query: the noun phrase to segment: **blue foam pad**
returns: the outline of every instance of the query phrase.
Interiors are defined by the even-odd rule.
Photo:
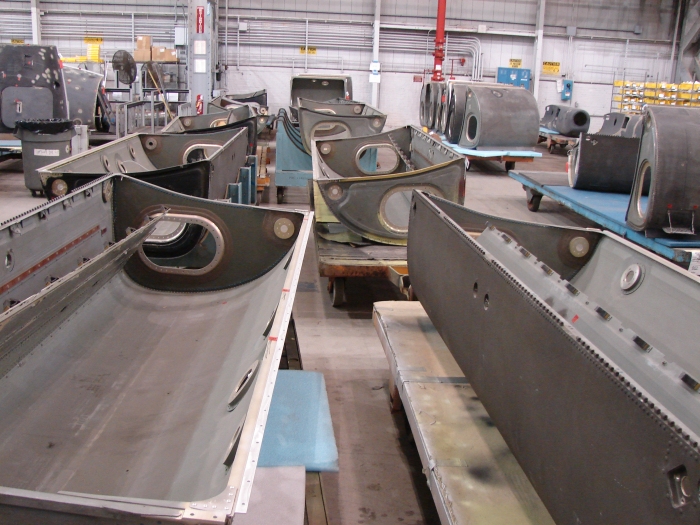
[[[510,156],[531,158],[542,157],[541,153],[530,150],[511,150],[507,149],[503,150],[481,150],[465,148],[453,143],[448,142],[445,136],[441,134],[438,134],[444,144],[458,153],[469,156],[486,158],[493,157]]]
[[[328,399],[323,374],[316,372],[293,370],[279,370],[258,462],[259,467],[299,466],[304,465],[307,471],[338,471],[338,452],[334,436]]]

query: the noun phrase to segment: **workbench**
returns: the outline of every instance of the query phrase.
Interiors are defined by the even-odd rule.
[[[389,363],[393,410],[404,409],[427,477],[430,489],[443,525],[555,525],[549,514],[427,315],[420,303],[390,301],[374,303],[373,321]]]
[[[538,210],[542,197],[546,196],[599,225],[688,269],[694,254],[697,259],[700,249],[700,240],[681,236],[648,238],[644,232],[636,231],[628,227],[625,221],[630,195],[624,194],[579,190],[569,187],[568,174],[561,172],[542,172],[510,171],[509,176],[522,184],[525,191],[528,209],[534,212]],[[643,203],[647,197],[642,197]]]

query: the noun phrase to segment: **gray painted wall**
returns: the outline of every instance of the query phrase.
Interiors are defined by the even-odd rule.
[[[317,71],[352,74],[356,98],[369,100],[368,67],[371,57],[374,0],[228,0],[228,24],[225,18],[225,0],[219,0],[221,63],[227,67],[222,89],[235,92],[267,87],[273,109],[288,104],[289,79],[294,74]],[[572,103],[588,110],[593,116],[609,112],[613,78],[670,81],[671,42],[678,0],[548,0],[546,9],[543,60],[561,62],[561,73],[576,81]],[[185,25],[186,0],[75,0],[41,2],[44,43],[55,44],[65,56],[85,54],[83,36],[98,35],[105,37],[103,52],[107,59],[118,49],[133,50],[132,34],[151,34],[156,44],[173,46],[175,25]],[[534,69],[534,36],[537,0],[448,0],[448,39],[445,72],[450,72],[451,59],[466,58],[464,67],[455,62],[454,75],[465,79],[472,72],[472,58],[464,48],[467,37],[480,39],[486,80],[494,77],[499,66],[508,66],[510,58],[522,58],[523,68]],[[417,122],[417,97],[421,86],[412,79],[432,66],[431,50],[437,0],[382,0],[382,31],[380,38],[380,61],[383,67],[379,107],[389,113],[389,127]],[[1,43],[13,38],[32,39],[28,0],[0,1]],[[554,77],[543,77],[540,89],[540,107],[559,100]],[[306,56],[299,51],[307,42],[308,23],[308,45],[316,48],[316,54]],[[576,27],[576,37],[566,36],[567,25]],[[247,30],[238,32],[238,21],[247,23]]]

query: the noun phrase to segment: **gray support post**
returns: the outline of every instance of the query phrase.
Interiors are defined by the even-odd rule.
[[[215,79],[218,51],[218,0],[188,0],[188,88],[190,92],[191,100],[197,114],[198,97],[201,97],[201,112],[206,113],[208,104],[212,98],[212,92],[216,85]]]
[[[534,82],[534,87],[533,94],[536,99],[538,99],[542,62],[543,40],[543,34],[545,15],[546,0],[538,0],[537,19],[536,27],[535,46]]]

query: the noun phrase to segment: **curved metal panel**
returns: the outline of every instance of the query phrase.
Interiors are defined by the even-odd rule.
[[[426,195],[415,194],[409,229],[408,260],[411,283],[432,321],[557,524],[634,523],[648,525],[698,521],[700,513],[695,502],[700,475],[700,406],[697,393],[700,368],[694,343],[699,337],[700,279],[610,233],[598,232],[599,240],[587,262],[571,281],[564,280],[545,263],[531,236],[517,241],[495,228],[488,228],[473,240],[445,208],[438,208]]]
[[[643,119],[642,115],[619,113],[610,113],[603,116],[603,125],[597,134],[604,135],[610,135],[621,136],[631,138],[641,138],[643,127]]]
[[[569,166],[569,182],[571,187],[582,190],[624,193],[629,194],[632,188],[635,174],[640,143],[640,139],[621,136],[583,133],[578,143],[571,151]]]
[[[464,120],[459,145],[468,149],[509,148],[531,148],[536,145],[539,135],[539,119],[537,103],[530,92],[520,87],[492,86],[478,86],[471,83],[468,88]]]
[[[191,116],[180,116],[174,119],[159,132],[162,134],[183,133],[192,134],[207,134],[213,131],[220,131],[246,128],[248,131],[248,147],[247,154],[252,155],[256,154],[257,144],[257,135],[259,131],[267,123],[267,117],[258,115],[258,116],[241,117],[241,113],[244,115],[249,115],[251,111],[239,111],[235,110],[230,112],[208,113],[210,114]]]
[[[445,134],[448,142],[454,144],[458,143],[462,134],[462,127],[464,122],[467,102],[468,85],[464,84],[456,84],[451,87],[451,94],[449,98],[449,104],[447,113]]]
[[[126,232],[148,221],[148,217],[158,215],[165,206],[170,214],[192,214],[194,205],[198,215],[214,224],[220,231],[223,239],[224,251],[215,268],[202,275],[182,275],[155,271],[139,257],[132,257],[124,268],[131,279],[145,287],[174,292],[209,291],[240,285],[253,280],[278,265],[295,243],[304,216],[298,213],[259,207],[231,206],[227,204],[164,191],[152,185],[132,180],[130,184],[115,185],[113,205],[116,210],[114,221],[115,235],[118,240],[126,236]],[[288,225],[291,235],[282,237],[274,227],[279,220]],[[253,247],[249,239],[257,239]]]
[[[10,133],[14,131],[16,120],[61,118],[68,118],[68,107],[63,73],[61,68],[59,54],[55,46],[22,45],[0,45],[0,133]]]
[[[0,315],[0,365],[4,379],[0,384],[1,439],[0,516],[11,516],[14,522],[48,521],[105,520],[115,523],[179,520],[230,523],[238,503],[245,509],[258,453],[310,226],[310,214],[262,209],[185,197],[124,176],[113,176],[81,190],[84,199],[96,199],[109,205],[90,209],[115,225],[113,245]],[[168,219],[168,206],[188,209],[188,220],[206,217],[221,228],[223,243],[233,243],[232,264],[212,282],[202,282],[199,276],[181,276],[183,280],[134,282],[145,275],[130,266],[155,230]],[[81,231],[79,208],[64,206],[65,214],[74,214],[73,221],[61,221],[70,234]],[[26,214],[13,224],[25,223],[51,236],[52,220],[32,223]],[[231,406],[232,393],[241,389],[240,379],[255,366],[256,374]],[[39,207],[38,214],[75,199],[75,194]],[[35,245],[38,257],[51,256],[53,247]],[[281,219],[288,228],[284,233],[275,224]]]
[[[50,199],[67,193],[78,187],[109,173],[122,173],[151,182],[157,185],[194,196],[209,198],[224,198],[228,184],[237,182],[240,167],[245,166],[247,159],[246,150],[248,146],[247,131],[243,129],[230,129],[221,131],[216,130],[206,134],[146,134],[130,135],[65,160],[44,167],[40,171],[45,194]]]
[[[359,137],[374,135],[381,132],[385,124],[387,116],[376,109],[362,103],[351,104],[341,103],[321,103],[299,99],[300,105],[298,109],[299,127],[305,150],[310,154],[312,139]]]
[[[353,95],[352,88],[352,80],[350,76],[346,75],[299,75],[291,78],[290,83],[290,107],[298,108],[298,99],[302,98],[305,99],[319,101],[326,101],[338,98],[345,99],[352,99]]]
[[[669,234],[695,235],[700,197],[700,151],[697,146],[700,142],[700,108],[691,108],[667,106],[649,106],[645,111],[643,132],[632,193],[626,217],[627,224],[636,231],[661,230]],[[648,198],[643,197],[648,186]]]
[[[406,127],[371,137],[316,141],[314,176],[321,194],[332,213],[350,230],[370,240],[387,244],[406,245],[411,190],[417,189],[437,195],[451,201],[462,201],[464,193],[465,159],[429,135],[414,127]],[[375,170],[368,170],[363,155],[376,156],[379,160]],[[383,155],[381,150],[387,150],[388,155]]]
[[[380,169],[381,172],[393,174],[430,167],[464,157],[414,126],[407,126],[372,136],[330,140],[316,140],[316,147],[320,161],[318,178],[325,177],[363,177],[371,174],[377,168],[368,170],[364,163],[368,150],[384,148],[393,153],[396,161],[392,170]],[[380,167],[386,167],[386,161],[380,160]]]
[[[587,111],[568,106],[550,105],[545,108],[545,113],[540,122],[541,125],[558,132],[566,136],[577,137],[582,133],[587,133],[590,126],[590,116]]]
[[[63,70],[64,79],[66,84],[66,91],[69,104],[69,118],[77,125],[86,125],[91,129],[98,129],[98,124],[96,121],[96,110],[98,102],[98,97],[101,92],[103,78],[101,74],[76,68],[66,67]],[[102,127],[101,122],[99,127]]]
[[[409,211],[412,191],[415,189],[437,195],[451,201],[461,200],[460,190],[463,191],[465,171],[463,159],[457,159],[432,167],[399,174],[317,180],[320,193],[331,211],[339,221],[352,231],[370,240],[386,244],[405,245],[408,234]]]

